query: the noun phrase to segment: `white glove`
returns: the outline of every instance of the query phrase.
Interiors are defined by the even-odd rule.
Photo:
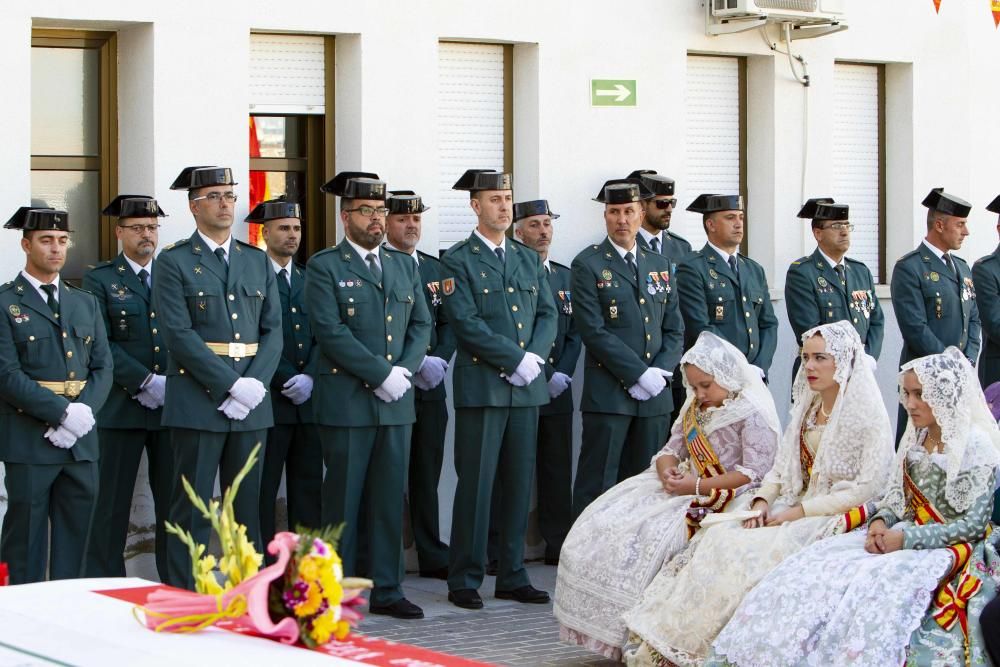
[[[74,446],[78,438],[65,427],[61,426],[57,428],[50,428],[46,431],[45,436],[54,446],[65,449],[68,449]]]
[[[239,401],[230,396],[225,399],[218,409],[224,413],[227,418],[238,421],[241,421],[249,415],[251,409]]]
[[[306,374],[298,374],[289,379],[283,386],[281,394],[285,396],[296,406],[300,405],[309,399],[313,390],[314,382],[312,377]]]
[[[638,401],[645,401],[651,399],[652,395],[642,388],[638,382],[628,389],[629,396]]]
[[[515,374],[519,376],[524,381],[525,385],[529,384],[535,380],[539,375],[545,363],[543,359],[533,352],[526,352],[522,359],[515,370]]]
[[[555,371],[548,382],[548,390],[551,398],[555,398],[562,394],[569,386],[572,380],[572,378],[562,372]]]
[[[865,360],[869,369],[873,374],[877,372],[877,361],[872,355],[865,353]]]
[[[422,389],[427,390],[432,389],[440,384],[444,380],[448,365],[447,361],[441,358],[433,356],[425,356],[417,373],[414,383]],[[419,377],[420,383],[415,382]]]
[[[380,388],[376,388],[374,391],[374,395],[384,402],[389,403],[393,402],[394,399],[385,391]]]
[[[671,373],[662,369],[654,367],[649,367],[639,378],[637,383],[651,398],[660,394],[666,386],[666,378],[670,377]]]
[[[509,376],[504,373],[500,373],[500,377],[508,381],[512,385],[516,387],[523,387],[527,385],[527,383],[521,376],[516,373]]]
[[[380,396],[378,397],[385,401],[388,397],[388,402],[399,400],[411,387],[411,383],[407,378],[412,376],[411,372],[406,368],[399,366],[393,366],[388,376],[379,388],[374,391],[378,392],[380,390],[386,397]]]
[[[145,408],[153,410],[163,406],[165,398],[165,376],[153,374],[149,381],[142,388],[135,398]]]
[[[233,385],[229,391],[231,397],[251,410],[257,407],[263,399],[266,394],[266,390],[264,386],[258,379],[250,377],[240,377]]]
[[[751,368],[755,370],[759,375],[762,381],[766,379],[766,372],[762,369],[759,367],[755,365],[751,365]]]
[[[83,403],[70,403],[67,408],[60,424],[76,438],[80,438],[90,432],[96,423],[90,406]]]

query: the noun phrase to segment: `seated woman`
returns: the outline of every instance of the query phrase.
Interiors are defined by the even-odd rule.
[[[1000,562],[993,542],[997,535],[986,539],[997,469],[1000,464],[1000,432],[987,407],[973,369],[959,349],[950,346],[944,353],[917,359],[903,366],[900,379],[902,402],[910,417],[886,491],[867,529],[820,542],[784,562],[749,593],[713,646],[717,655],[736,665],[976,665],[989,664],[978,619],[985,605],[995,597],[1000,581]]]
[[[863,345],[852,326],[843,321],[812,328],[803,335],[802,362],[794,385],[791,418],[779,445],[775,464],[767,474],[751,506],[760,517],[724,523],[700,531],[689,547],[668,563],[645,591],[639,604],[624,616],[632,635],[623,653],[630,664],[701,664],[715,638],[747,592],[781,561],[819,538],[843,529],[845,512],[869,500],[883,488],[892,458],[893,439],[886,411],[874,376],[866,361]]]
[[[747,508],[746,491],[755,488],[772,465],[781,427],[771,395],[757,372],[737,348],[707,331],[681,359],[687,398],[664,448],[653,459],[649,469],[616,485],[590,504],[573,525],[561,549],[554,608],[563,641],[576,642],[616,660],[627,634],[621,615],[635,604],[644,589],[666,561],[686,545],[704,515],[734,507]]]

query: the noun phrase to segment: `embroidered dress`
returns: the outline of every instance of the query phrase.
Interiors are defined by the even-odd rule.
[[[771,515],[801,503],[806,517],[779,526],[747,529],[739,522],[723,523],[699,532],[685,550],[667,564],[642,595],[641,602],[624,616],[631,634],[623,656],[633,665],[663,664],[698,665],[708,656],[712,643],[746,593],[783,560],[818,539],[842,529],[845,512],[869,500],[884,484],[892,457],[892,438],[887,414],[875,379],[864,358],[864,349],[853,327],[840,322],[806,331],[802,340],[820,334],[836,364],[834,378],[839,386],[838,399],[824,428],[809,427],[809,421],[818,406],[816,393],[809,390],[803,369],[798,372],[793,393],[792,419],[781,440],[775,463],[755,495],[769,500]]]
[[[618,659],[627,632],[621,615],[635,604],[643,591],[665,562],[687,544],[690,524],[693,531],[700,519],[715,508],[744,509],[749,495],[772,465],[780,428],[772,398],[758,375],[736,348],[711,333],[704,333],[680,362],[697,366],[735,395],[720,407],[699,411],[694,404],[692,389],[663,449],[655,456],[649,469],[616,485],[590,504],[576,521],[564,543],[560,556],[554,607],[564,641],[580,644],[613,659]],[[691,462],[689,440],[683,417],[693,410],[699,420],[695,432],[705,436],[722,472],[735,470],[747,476],[751,482],[735,490],[735,499],[725,503],[726,498],[671,496],[665,491],[655,468],[658,457],[673,454],[686,467],[698,470]]]
[[[714,657],[705,663],[773,667],[805,665],[883,665],[942,666],[989,664],[978,619],[983,607],[995,597],[1000,583],[1000,560],[996,548],[996,533],[985,539],[992,506],[1000,435],[987,409],[971,366],[954,347],[942,354],[918,359],[903,368],[915,370],[923,386],[923,394],[942,429],[943,453],[930,453],[922,446],[926,433],[908,426],[886,494],[872,520],[882,519],[891,530],[903,530],[903,548],[885,555],[865,552],[866,529],[818,542],[785,561],[748,594],[714,644]]]

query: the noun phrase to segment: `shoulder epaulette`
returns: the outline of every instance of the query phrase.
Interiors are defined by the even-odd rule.
[[[558,267],[561,268],[569,270],[571,268],[561,263],[557,262],[553,260],[549,260],[550,264]]]
[[[844,261],[846,262],[864,266],[868,267],[865,263],[859,260],[849,257],[844,256]]]
[[[810,256],[803,256],[798,259],[791,262],[791,267],[798,266],[806,264],[810,262]]]
[[[952,254],[951,256],[955,259],[963,263],[964,264],[968,265],[968,262],[963,258],[959,256]]]
[[[897,262],[904,260],[912,256],[919,256],[922,249],[918,248],[910,251],[901,256]]]
[[[323,255],[328,254],[335,251],[339,248],[339,245],[331,246],[330,247],[324,248],[318,251],[310,257],[313,258]]]
[[[235,242],[241,246],[259,252],[264,253],[265,251],[253,245],[238,239],[234,238]]]
[[[9,290],[13,287],[14,283],[14,281],[8,281],[0,285],[0,292],[4,292]]]
[[[306,264],[304,263],[299,262],[295,261],[296,262],[293,262],[295,268],[300,269],[298,270],[305,271],[306,269]]]
[[[190,242],[190,238],[184,238],[171,243],[164,247],[162,251],[169,251],[182,246]]]

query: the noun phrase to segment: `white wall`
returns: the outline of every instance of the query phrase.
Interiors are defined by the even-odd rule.
[[[514,150],[516,201],[545,196],[560,214],[552,256],[567,263],[582,246],[604,235],[600,205],[589,200],[605,179],[648,167],[684,182],[685,66],[687,52],[748,56],[748,176],[751,255],[766,267],[782,319],[782,342],[792,344],[779,295],[788,263],[812,248],[803,223],[793,218],[803,196],[826,194],[832,185],[829,167],[833,62],[837,59],[886,63],[888,266],[922,237],[924,209],[918,203],[930,188],[938,185],[975,203],[964,257],[971,260],[994,248],[996,218],[982,209],[998,192],[996,155],[1000,154],[1000,92],[995,84],[1000,38],[983,3],[945,2],[937,16],[931,3],[848,2],[848,32],[792,44],[809,63],[808,117],[803,88],[792,79],[784,56],[772,53],[756,32],[720,37],[705,36],[703,7],[698,0],[638,0],[628,5],[629,17],[597,0],[509,0],[499,12],[458,0],[371,0],[362,3],[339,0],[175,2],[171,4],[97,0],[85,3],[38,0],[6,4],[0,12],[5,29],[0,48],[6,91],[30,89],[29,39],[31,26],[119,30],[120,188],[155,195],[170,214],[160,235],[163,244],[192,233],[183,193],[169,192],[169,184],[183,165],[215,163],[232,167],[240,176],[238,214],[245,213],[247,199],[248,36],[251,30],[337,35],[336,114],[337,169],[375,170],[394,186],[407,186],[426,195],[436,191],[438,175],[436,118],[437,44],[440,38],[514,43]],[[0,107],[0,123],[8,130],[0,164],[0,216],[29,201],[30,110],[21,97]],[[589,103],[590,78],[637,78],[637,108],[592,108]],[[890,397],[900,338],[890,319],[881,371],[885,392]],[[10,272],[23,261],[12,232],[0,247],[0,261]],[[772,385],[780,402],[788,392],[786,361],[778,358]],[[425,215],[424,249],[437,248],[434,208]],[[444,512],[450,515],[451,477],[443,485]],[[801,192],[803,153],[808,153],[805,193]]]

